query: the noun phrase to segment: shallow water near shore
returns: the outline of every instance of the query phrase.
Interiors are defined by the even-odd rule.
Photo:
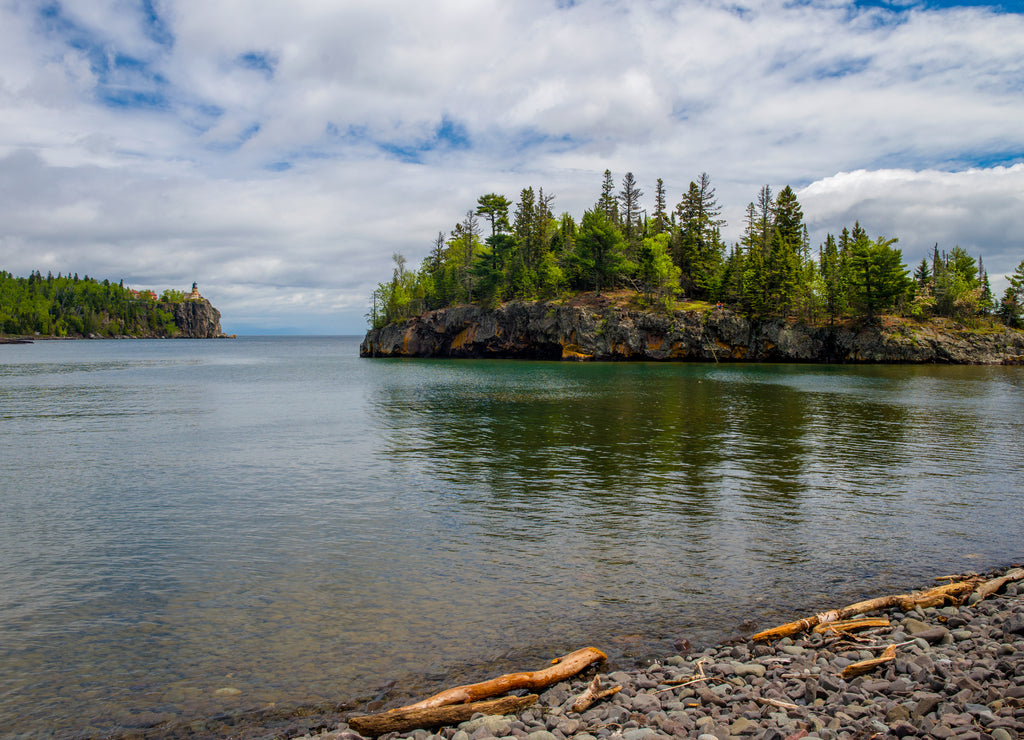
[[[1024,368],[700,364],[574,364],[491,361],[359,360],[357,338],[296,337],[203,341],[46,342],[0,348],[0,736],[92,736],[230,716],[242,726],[271,711],[370,700],[396,680],[395,693],[423,694],[459,679],[542,666],[549,657],[593,643],[621,664],[675,652],[675,640],[707,643],[815,609],[919,585],[947,572],[1003,565],[1023,556]]]

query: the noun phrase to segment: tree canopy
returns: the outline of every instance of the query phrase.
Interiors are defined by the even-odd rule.
[[[869,321],[892,312],[923,319],[937,315],[967,322],[995,313],[1008,324],[1019,322],[1024,311],[1024,262],[1000,302],[993,298],[982,260],[956,245],[947,253],[936,247],[931,260],[923,260],[910,278],[895,237],[870,237],[859,222],[827,236],[814,254],[796,192],[787,185],[776,193],[766,184],[747,207],[744,232],[736,244],[726,245],[720,233],[726,224],[710,176],[704,172],[694,179],[671,210],[663,178],[656,179],[650,219],[642,203],[643,190],[632,172],[627,172],[618,191],[611,170],[604,171],[597,200],[578,222],[569,212],[554,216],[554,196],[540,188],[523,187],[516,202],[494,192],[479,196],[475,207],[447,233],[440,232],[418,270],[407,269],[404,257],[396,255],[392,281],[377,284],[369,317],[375,328],[429,310],[467,302],[495,305],[503,301],[549,299],[587,291],[633,290],[640,304],[670,310],[679,299],[725,304],[750,316],[793,316],[811,322],[849,317]],[[477,217],[487,220],[482,230]]]
[[[171,308],[186,299],[181,291],[166,290],[159,299],[151,290],[136,291],[108,280],[99,281],[88,276],[42,275],[35,270],[25,279],[0,270],[0,333],[11,335],[34,335],[66,337],[109,336],[176,336],[179,332]]]

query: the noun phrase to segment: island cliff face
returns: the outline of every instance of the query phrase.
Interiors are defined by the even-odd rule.
[[[180,338],[219,338],[224,336],[220,323],[221,313],[205,299],[188,300],[170,305],[174,318],[174,322],[180,332]]]
[[[752,320],[723,307],[707,311],[678,311],[667,315],[621,308],[542,302],[512,302],[495,309],[466,305],[429,312],[401,323],[369,331],[360,346],[361,357],[415,357],[514,358],[551,360],[642,361],[880,363],[1024,364],[1024,332],[1008,330],[992,333],[977,333],[936,324],[928,324],[811,326],[778,319]]]

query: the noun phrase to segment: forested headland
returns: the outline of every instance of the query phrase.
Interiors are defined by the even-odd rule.
[[[27,277],[18,277],[0,270],[0,334],[12,336],[77,337],[147,337],[214,336],[220,334],[219,315],[193,286],[193,296],[180,291],[166,290],[159,297],[150,290],[134,290],[119,282],[101,281],[87,276],[42,274],[35,270]]]
[[[775,194],[767,184],[747,206],[742,237],[728,246],[722,238],[722,208],[707,173],[694,180],[675,206],[670,206],[662,178],[656,181],[653,206],[648,212],[642,201],[643,194],[632,172],[625,175],[618,190],[611,172],[606,170],[598,199],[578,222],[570,213],[554,214],[554,197],[542,189],[523,188],[516,203],[497,193],[484,194],[448,234],[439,231],[431,250],[418,268],[411,270],[402,254],[394,254],[393,277],[375,288],[368,320],[374,329],[432,310],[469,303],[491,308],[510,300],[556,300],[584,292],[628,291],[636,307],[666,312],[695,303],[721,304],[751,318],[786,317],[813,325],[850,317],[870,321],[886,313],[922,320],[943,316],[976,328],[995,321],[1019,327],[1024,313],[1024,260],[1020,263],[999,300],[993,295],[982,259],[956,245],[947,251],[936,245],[930,259],[922,259],[911,274],[893,237],[871,237],[859,223],[846,226],[813,248],[795,192],[788,185]]]

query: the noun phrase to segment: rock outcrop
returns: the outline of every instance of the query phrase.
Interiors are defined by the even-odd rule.
[[[1024,331],[971,332],[950,324],[905,322],[858,325],[812,326],[777,319],[751,320],[723,307],[702,311],[678,311],[670,314],[639,311],[612,306],[543,302],[512,302],[491,310],[468,304],[430,312],[404,322],[369,331],[359,348],[362,357],[415,357],[514,358],[551,360],[726,361],[841,363],[1020,364],[1024,358]]]
[[[219,338],[224,336],[220,323],[221,313],[205,299],[189,300],[174,304],[170,307],[173,312],[174,321],[180,332],[180,338]]]

